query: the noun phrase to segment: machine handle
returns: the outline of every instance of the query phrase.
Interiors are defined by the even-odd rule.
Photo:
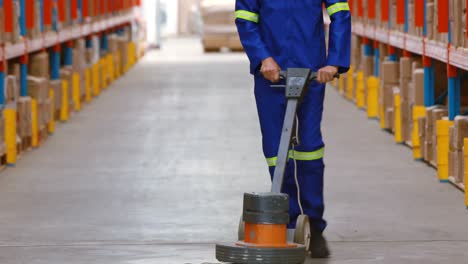
[[[287,71],[282,71],[284,70],[280,71],[280,79],[282,80],[286,80],[287,78]],[[309,80],[310,81],[315,81],[317,78],[317,72],[311,72],[311,74]],[[283,85],[271,85],[272,88],[284,88],[287,86]],[[340,76],[340,74],[338,73],[334,75],[334,78],[338,79]]]
[[[280,79],[283,80],[287,79],[287,71],[280,71]],[[313,81],[317,79],[317,72],[311,72],[311,77],[310,75],[309,81]],[[333,77],[338,79],[340,76],[339,72],[334,75],[335,76]]]

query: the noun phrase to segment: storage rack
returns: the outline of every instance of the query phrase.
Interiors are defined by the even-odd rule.
[[[452,122],[456,116],[461,114],[461,101],[462,81],[465,77],[465,73],[468,69],[468,48],[453,47],[451,37],[452,32],[449,19],[449,10],[451,1],[438,1],[436,5],[438,9],[437,18],[438,32],[448,34],[448,43],[434,41],[427,38],[427,23],[426,19],[427,5],[428,0],[414,0],[414,14],[409,14],[409,0],[381,0],[379,9],[376,0],[348,0],[352,15],[360,21],[353,21],[352,30],[353,34],[362,37],[362,42],[364,46],[363,53],[367,56],[375,56],[374,71],[374,76],[379,78],[379,43],[386,44],[390,60],[397,61],[396,49],[401,50],[404,57],[421,56],[424,69],[424,107],[430,107],[435,105],[435,81],[437,76],[434,70],[434,63],[442,63],[446,65],[447,73],[447,97],[448,117]],[[408,34],[410,16],[414,16],[414,26],[423,32],[423,37]],[[460,189],[465,191],[465,186],[449,178],[450,182]],[[391,17],[396,16],[394,20],[403,30],[394,30]],[[365,22],[380,19],[380,23],[388,27],[377,26],[375,23],[369,24]],[[396,14],[392,14],[392,2],[396,3]],[[466,198],[466,204],[468,209],[468,192]],[[468,38],[468,29],[463,37]],[[468,21],[468,12],[466,12],[466,21]],[[466,4],[468,7],[468,0],[464,0]],[[407,145],[412,145],[408,141]]]
[[[20,66],[19,83],[19,96],[28,96],[28,58],[30,54],[41,51],[48,51],[50,58],[50,81],[61,80],[60,72],[61,66],[71,66],[73,62],[73,49],[75,41],[81,39],[85,40],[86,48],[99,47],[99,54],[105,54],[109,47],[108,38],[110,34],[123,35],[125,28],[131,28],[137,20],[137,7],[141,6],[141,0],[2,0],[0,6],[3,11],[3,28],[0,28],[2,39],[0,47],[0,102],[5,120],[5,132],[6,154],[1,153],[1,166],[6,165],[15,166],[17,157],[16,146],[16,102],[13,106],[6,102],[5,93],[7,61],[14,59],[19,59]],[[6,35],[14,33],[16,20],[18,22],[19,36],[19,41],[5,42]],[[88,65],[90,71],[99,72],[98,68],[108,63],[104,57],[92,65]],[[40,28],[40,37],[29,38],[28,31]],[[126,71],[135,62],[136,58],[131,57],[126,68],[121,71]],[[66,117],[60,121],[68,121],[68,112],[73,110],[66,109]],[[97,79],[88,83],[96,83],[102,77],[96,77]],[[19,15],[15,11],[15,7],[19,9]],[[14,144],[14,151],[9,151]]]

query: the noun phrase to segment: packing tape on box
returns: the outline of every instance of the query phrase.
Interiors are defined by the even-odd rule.
[[[448,181],[449,177],[448,168],[449,142],[449,129],[454,123],[453,121],[445,120],[437,120],[436,124],[437,144],[436,149],[437,147],[437,160],[438,176],[440,181],[443,182]]]

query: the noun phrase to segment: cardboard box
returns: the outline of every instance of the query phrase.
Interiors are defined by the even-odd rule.
[[[401,129],[402,131],[402,137],[404,141],[408,141],[411,140],[411,136],[410,123],[412,123],[412,114],[410,111],[410,107],[409,103],[406,99],[402,98],[401,101],[401,106],[400,106],[402,125]]]
[[[5,99],[6,103],[14,102],[18,99],[20,91],[19,90],[18,81],[15,75],[8,75],[6,78],[6,82]]]
[[[399,66],[398,62],[388,61],[384,61],[382,64],[382,81],[386,84],[398,84],[399,80]]]
[[[455,177],[455,171],[457,155],[457,152],[453,151],[449,151],[448,162],[448,175],[452,177]]]
[[[449,151],[455,152],[456,150],[455,144],[456,146],[455,137],[455,125],[449,128]]]
[[[53,80],[50,82],[50,86],[51,88],[54,92],[54,101],[55,111],[57,111],[61,109],[62,101],[62,80]]]
[[[32,126],[31,128],[32,122],[31,98],[27,96],[25,97],[21,97],[18,99],[17,106],[17,111],[18,119],[17,130],[19,135],[23,138],[32,135]]]
[[[49,82],[47,79],[38,77],[30,76],[27,77],[28,89],[28,94],[31,98],[35,99],[40,103],[44,102],[48,97],[49,95]]]
[[[413,65],[413,62],[411,58],[406,57],[402,57],[401,59],[400,57],[400,78],[411,79],[412,77],[413,68],[412,70]]]
[[[463,150],[464,144],[464,138],[468,138],[468,116],[458,116],[456,117],[455,118],[454,133],[453,144],[454,150],[459,151]]]
[[[454,157],[454,176],[455,180],[457,183],[461,183],[464,182],[464,168],[465,164],[464,159],[464,155],[463,151],[456,151]]]
[[[422,69],[417,69],[413,71],[412,85],[413,83],[413,88],[412,92],[413,92],[412,98],[415,105],[424,105],[424,70]]]
[[[392,108],[387,108],[385,112],[385,128],[390,130],[393,131],[394,131],[394,109]]]
[[[228,37],[228,44],[227,46],[229,49],[238,51],[243,50],[243,47],[239,37],[236,32],[236,34],[232,35]]]
[[[29,75],[49,79],[50,77],[49,56],[47,52],[43,52],[30,56],[29,73]]]

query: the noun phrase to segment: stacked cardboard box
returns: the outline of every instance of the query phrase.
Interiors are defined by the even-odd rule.
[[[449,162],[449,176],[452,176],[457,183],[464,183],[464,170],[465,166],[463,149],[464,149],[464,138],[468,137],[468,116],[457,116],[454,121],[454,125],[450,129]]]
[[[12,103],[16,103],[16,102],[19,97],[19,90],[18,81],[15,75],[8,75],[6,78],[6,79],[5,100],[7,104]]]
[[[55,114],[53,118],[55,119],[59,119],[59,114],[62,104],[62,80],[54,80],[50,81],[50,87],[54,92],[54,103],[53,101],[54,110]]]
[[[448,115],[448,111],[445,106],[438,105],[436,106],[430,107],[426,109],[426,115],[425,134],[424,149],[423,156],[424,160],[430,163],[435,166],[437,163],[437,145],[436,124],[437,120],[441,120]]]
[[[411,132],[410,128],[412,127],[412,101],[411,101],[409,84],[412,80],[413,75],[412,74],[412,65],[413,59],[406,57],[402,57],[400,60],[400,93],[401,103],[400,107],[401,109],[402,131],[402,137],[403,141],[411,141]]]
[[[78,74],[79,75],[80,83],[80,98],[84,96],[85,94],[85,70],[87,66],[86,59],[86,50],[85,43],[84,39],[80,39],[75,42],[75,47],[73,50],[73,64],[72,66],[73,72]]]
[[[43,131],[46,127],[50,120],[51,105],[49,95],[49,89],[50,83],[48,79],[39,77],[28,76],[28,93],[29,97],[37,101],[37,113],[38,127],[39,131]]]
[[[379,91],[379,104],[381,108],[383,108],[384,119],[385,121],[384,128],[392,130],[394,129],[394,87],[399,87],[399,63],[392,61],[384,61],[382,64],[382,76]]]
[[[455,47],[461,47],[464,45],[464,41],[465,37],[464,33],[463,18],[465,15],[466,10],[464,9],[464,5],[466,5],[466,0],[449,0],[449,15],[451,34],[451,44]]]
[[[120,64],[119,69],[121,69],[122,73],[121,71],[122,75],[124,70],[127,66],[128,64],[128,41],[123,38],[119,37],[118,42],[118,47],[120,54]]]
[[[72,72],[72,67],[68,66],[66,66],[60,69],[60,77],[62,81],[67,81],[68,85],[67,89],[68,101],[69,102],[68,109],[70,110],[74,108],[74,103],[72,93],[73,95],[72,84],[72,76],[73,70]],[[62,104],[62,102],[60,102],[60,107]]]
[[[17,134],[21,139],[23,143],[23,147],[21,150],[23,151],[30,146],[30,138],[32,135],[32,126],[31,97],[27,96],[25,97],[21,97],[18,99],[17,106],[18,123],[17,124]]]
[[[352,64],[355,67],[353,72],[352,73],[352,78],[353,78],[351,90],[348,90],[348,99],[355,100],[356,98],[356,93],[357,87],[356,82],[357,80],[356,75],[357,77],[357,72],[360,70],[362,62],[361,62],[363,54],[363,49],[362,38],[358,37],[354,37],[356,38],[352,38],[352,52],[351,56]]]
[[[367,84],[366,80],[370,77],[374,75],[374,57],[372,56],[363,56],[361,66],[361,70],[363,71],[364,77],[364,102],[368,101],[367,100],[367,88],[366,84]]]
[[[30,56],[30,62],[28,71],[30,75],[44,78],[49,79],[50,77],[49,56],[47,52],[41,52]]]
[[[236,29],[234,13],[233,11],[234,1],[230,0],[229,1],[223,0],[204,0],[201,4],[201,12],[203,23],[203,33],[202,40],[205,51],[218,50],[224,46],[233,50],[241,50],[242,46]]]

